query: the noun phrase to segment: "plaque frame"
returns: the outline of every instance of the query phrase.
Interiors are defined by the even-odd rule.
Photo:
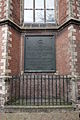
[[[55,40],[55,36],[53,35],[25,35],[24,40],[24,73],[33,72],[34,73],[35,72],[46,73],[50,72],[55,73],[56,71],[56,53]],[[28,38],[29,37],[52,37],[54,40],[54,69],[52,70],[49,69],[49,70],[44,69],[46,70],[27,70],[25,67],[25,56],[26,52],[25,54],[26,49],[25,51],[26,47],[26,38]]]

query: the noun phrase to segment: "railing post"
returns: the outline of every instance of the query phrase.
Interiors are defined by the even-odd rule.
[[[5,103],[7,100],[7,90],[8,86],[7,88],[6,83],[7,77],[5,76],[0,76],[0,112],[3,112],[4,110]]]
[[[76,79],[76,109],[79,110],[80,110],[80,77],[79,75]]]
[[[6,103],[9,97],[9,95],[8,91],[9,87],[8,80],[9,76],[0,76],[0,112],[3,112],[4,111],[5,103],[5,101]]]
[[[5,102],[5,78],[0,77],[0,112],[3,111]]]
[[[72,105],[74,109],[76,108],[77,98],[77,76],[76,78],[75,76],[71,78],[71,97]]]

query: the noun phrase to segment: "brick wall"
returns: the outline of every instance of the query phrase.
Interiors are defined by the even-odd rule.
[[[68,20],[72,18],[80,20],[80,4],[79,0],[70,0],[72,1],[68,0],[66,0],[62,1],[64,0],[59,0],[59,8],[58,12],[59,16],[59,24],[62,24]]]
[[[59,24],[61,24],[65,22],[67,18],[67,1],[65,0],[59,0]]]
[[[9,18],[14,22],[19,25],[20,25],[20,11],[21,13],[20,8],[20,0],[10,0],[10,4],[9,2],[10,6],[9,10],[10,8]]]
[[[11,75],[16,75],[20,73],[20,60],[21,50],[20,52],[21,44],[21,37],[20,32],[17,31],[11,27],[9,27],[9,30],[11,34],[10,35],[10,39],[11,39],[10,43],[11,45],[8,50],[9,50],[9,56],[12,58],[7,62],[9,62],[9,66],[8,66],[11,71]]]
[[[57,72],[60,74],[73,74],[78,76],[79,74],[80,76],[80,66],[79,68],[80,64],[79,66],[80,56],[79,58],[80,50],[79,44],[80,38],[79,40],[80,36],[79,34],[80,30],[80,27],[76,25],[69,25],[71,26],[67,27],[59,32],[58,33],[56,39],[56,60]]]
[[[20,24],[20,11],[21,13],[20,8],[20,0],[9,0],[11,1],[5,0],[0,0],[0,20],[10,19],[14,22],[18,24]]]
[[[70,72],[70,63],[69,65],[70,59],[70,55],[68,51],[69,47],[68,31],[68,30],[67,26],[66,28],[59,32],[58,33],[56,39],[56,69],[58,73],[58,74],[67,75],[68,74],[69,76]]]

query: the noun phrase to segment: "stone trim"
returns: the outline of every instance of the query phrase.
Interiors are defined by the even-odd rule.
[[[76,1],[77,7],[77,12],[78,10],[77,16],[79,19],[80,21],[80,0],[78,0]]]
[[[33,30],[46,30],[44,29],[48,30],[52,30],[54,32],[55,31],[59,31],[63,30],[63,29],[71,24],[80,26],[80,20],[76,19],[71,17],[71,18],[64,22],[63,24],[59,25],[54,25],[51,27],[33,27],[31,28],[26,26],[24,27],[25,26],[21,27],[22,26],[18,25],[10,19],[6,19],[0,20],[0,26],[5,25],[7,25],[15,29],[16,30],[21,33],[24,33],[30,30],[30,31]]]
[[[54,0],[55,10],[55,18],[56,24],[59,24],[59,5],[58,7],[59,1],[58,0]]]
[[[13,11],[12,0],[5,0],[3,1],[3,0],[0,0],[0,2],[3,2],[3,4],[2,3],[0,3],[0,18],[1,20],[10,18],[10,19],[13,19],[11,17],[12,16],[12,11]],[[4,13],[1,12],[4,11]],[[5,6],[3,7],[3,6]],[[3,9],[4,8],[4,9]],[[2,17],[3,16],[3,17]]]
[[[9,15],[9,0],[6,0],[5,2],[6,6],[5,6],[4,10],[5,12],[6,10],[5,15],[7,19]]]
[[[2,4],[1,2],[0,5],[0,19],[2,15],[1,14],[2,10],[1,6],[2,8]],[[0,2],[3,1],[1,0],[0,0]]]
[[[8,15],[9,13],[8,12],[9,12],[9,0],[5,0],[4,2],[3,0],[0,0],[0,2],[2,2],[2,3],[0,3],[0,19],[2,20],[3,19],[6,18],[7,19],[8,18]],[[2,12],[2,11],[4,11]],[[4,6],[4,7],[3,6]],[[4,9],[3,9],[4,8]],[[3,16],[3,17],[2,17]]]
[[[10,49],[12,46],[11,42],[12,40],[12,34],[9,30],[8,25],[4,25],[3,27],[2,25],[2,33],[1,40],[2,38],[2,43],[1,52],[2,50],[0,64],[1,64],[0,69],[1,73],[0,74],[0,89],[1,87],[0,92],[0,107],[2,107],[3,109],[4,105],[6,99],[7,101],[7,97],[5,95],[7,94],[7,90],[5,80],[7,78],[3,77],[7,75],[12,72],[11,71],[8,67],[9,67],[9,60],[8,62],[9,58],[11,61],[11,56],[9,55],[10,51]]]
[[[69,0],[65,1],[67,2],[67,11],[66,12],[67,18],[68,20],[70,16],[71,18],[70,12],[71,14],[70,9],[70,1]]]
[[[11,51],[10,50],[12,47],[12,33],[8,28],[8,49],[7,54],[8,52],[7,60],[8,58],[7,67],[8,69],[6,69],[6,73],[8,76],[11,72],[11,69],[9,69],[9,64],[9,60],[11,60],[11,56],[10,55]]]
[[[2,58],[1,58],[0,62],[2,66],[0,66],[0,69],[2,72],[0,74],[1,76],[8,75],[9,73],[11,73],[11,70],[10,69],[8,69],[8,66],[9,66],[8,60],[12,58],[9,56],[10,51],[9,51],[9,48],[11,48],[12,47],[12,44],[9,42],[12,41],[11,35],[13,34],[9,30],[8,26],[6,25],[2,27],[2,48],[1,49],[2,49],[2,53],[1,54],[2,54]],[[9,52],[8,52],[9,51]]]
[[[67,20],[71,17],[75,18],[80,20],[80,0],[76,0],[76,3],[75,0],[67,0],[67,17],[68,15]]]
[[[9,10],[9,17],[12,21],[13,19],[12,15],[13,9],[13,4],[12,6],[13,1],[11,0],[9,0],[9,7],[10,5]]]
[[[71,98],[73,107],[77,110],[80,110],[80,76],[76,76],[78,77],[73,77],[71,81],[71,87],[72,85],[71,89],[72,87],[71,92]]]
[[[8,35],[7,37],[8,26],[6,25],[2,27],[2,49],[1,47],[2,51],[2,58],[0,62],[2,64],[1,68],[2,72],[1,75],[5,75],[6,70],[7,56],[8,52],[7,54],[7,43],[8,43],[7,39]]]
[[[25,24],[23,24],[24,18],[24,0],[20,0],[20,22],[21,26]]]
[[[59,111],[61,115],[61,112],[65,111],[64,112],[70,111],[68,112],[72,111],[73,113],[73,109],[72,106],[68,105],[66,106],[5,106],[4,108],[6,113],[7,111],[7,113],[10,112],[15,113],[20,112],[18,113],[23,112],[28,112],[29,113],[34,112],[32,113],[36,112],[35,113],[39,112],[42,113],[43,112],[48,114],[49,113],[53,111],[55,114],[56,110],[58,112]],[[49,120],[49,118],[47,119]],[[30,120],[31,120],[31,119],[30,118]],[[42,119],[41,118],[41,120],[42,120]]]
[[[79,74],[77,72],[76,69],[77,55],[76,46],[77,48],[75,41],[76,41],[76,37],[74,33],[76,33],[76,28],[75,30],[74,25],[70,25],[68,28],[68,32],[69,46],[69,50],[68,50],[70,57],[70,61],[69,59],[70,63],[70,71],[72,76],[75,77]]]
[[[67,16],[67,21],[70,17],[74,17],[73,12],[74,14],[73,9],[75,6],[73,6],[73,3],[76,1],[72,0],[67,0],[67,14],[66,12]]]
[[[4,78],[0,78],[0,88],[1,86],[0,95],[0,107],[3,108],[4,107],[5,99],[6,90],[5,83],[5,79]]]

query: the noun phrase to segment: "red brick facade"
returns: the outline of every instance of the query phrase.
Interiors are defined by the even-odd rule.
[[[10,27],[9,26],[9,31],[12,33],[10,37],[11,37],[12,41],[9,42],[13,45],[12,46],[11,48],[10,46],[9,53],[10,51],[9,56],[11,56],[11,59],[9,61],[9,69],[11,70],[11,74],[14,75],[18,75],[20,72],[20,60],[21,46],[21,37],[20,32],[16,31],[14,28]]]
[[[62,1],[64,0],[59,0],[59,24],[61,24],[65,22],[67,17],[67,1],[66,0]]]
[[[80,4],[79,0],[73,0],[73,2],[68,0],[59,0],[55,14],[56,13],[57,14],[56,21],[58,21],[58,25],[53,26],[49,27],[50,26],[44,27],[32,27],[32,28],[27,26],[27,27],[22,26],[23,16],[23,2],[20,0],[9,0],[11,1],[4,0],[0,0],[0,76],[8,76],[22,74],[20,73],[24,72],[24,36],[27,35],[55,35],[55,39],[56,55],[56,74],[63,75],[70,75],[78,78],[78,82],[76,81],[78,84],[79,86],[80,70],[80,27]],[[0,87],[2,84],[3,83],[0,83]]]
[[[20,0],[11,0],[10,3],[10,11],[9,18],[14,22],[19,25],[20,25],[20,11],[21,7],[20,4]]]
[[[58,74],[65,75],[63,74],[68,75],[72,74],[70,72],[70,63],[69,65],[70,59],[70,55],[68,51],[69,49],[69,45],[68,32],[68,28],[67,27],[61,31],[57,34],[56,41],[56,67]]]

